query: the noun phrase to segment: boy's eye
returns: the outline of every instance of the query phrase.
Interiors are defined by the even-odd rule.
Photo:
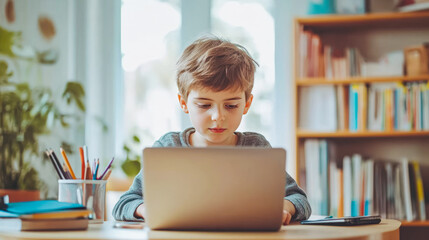
[[[197,104],[198,107],[203,109],[207,109],[211,107],[211,105],[209,104]]]
[[[228,109],[234,109],[238,107],[238,105],[226,105],[224,106]]]

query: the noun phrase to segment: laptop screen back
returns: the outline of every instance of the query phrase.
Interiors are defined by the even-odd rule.
[[[143,164],[144,202],[146,210],[146,222],[151,229],[199,230],[277,230],[281,227],[283,203],[286,182],[285,162],[286,154],[284,149],[276,148],[252,148],[212,147],[210,148],[146,148],[143,152]]]

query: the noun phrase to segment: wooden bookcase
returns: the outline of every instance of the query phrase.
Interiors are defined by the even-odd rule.
[[[357,152],[364,156],[368,155],[375,160],[379,159],[400,160],[399,156],[405,156],[429,165],[429,131],[418,130],[408,131],[377,131],[363,130],[351,132],[347,130],[326,132],[320,131],[310,131],[300,128],[299,123],[300,95],[300,88],[322,85],[348,85],[354,83],[362,83],[367,85],[380,82],[406,82],[429,81],[429,75],[417,76],[406,76],[354,77],[331,79],[320,77],[304,77],[300,76],[302,72],[300,64],[300,35],[303,30],[308,30],[319,36],[322,44],[328,44],[339,48],[352,47],[358,48],[365,59],[376,59],[392,51],[401,50],[410,45],[418,45],[429,41],[429,12],[414,12],[410,13],[386,13],[355,15],[331,15],[300,18],[296,18],[294,24],[294,76],[295,88],[294,92],[296,124],[295,138],[296,156],[296,179],[300,185],[306,183],[303,178],[305,171],[304,141],[308,139],[326,139],[335,146],[333,155],[335,160],[340,163],[345,155],[350,155]],[[422,226],[429,227],[429,221],[421,221],[409,222],[403,221],[403,226]],[[424,190],[429,192],[429,187],[427,183]],[[422,175],[428,175],[429,172],[422,172]]]

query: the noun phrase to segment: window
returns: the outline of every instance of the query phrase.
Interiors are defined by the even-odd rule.
[[[180,130],[179,107],[171,102],[177,102],[177,89],[175,81],[175,65],[180,53],[180,33],[181,17],[179,0],[168,0],[164,1],[150,0],[143,1],[137,0],[124,0],[121,11],[121,34],[122,64],[124,75],[124,123],[123,127],[125,142],[129,142],[133,135],[139,136],[142,146],[151,146],[155,140],[168,131]],[[139,146],[138,151],[141,151],[141,146]]]
[[[272,4],[272,1],[241,1],[219,0],[212,0],[212,30],[213,34],[244,46],[258,63],[253,91],[254,99],[251,107],[248,113],[243,119],[238,131],[254,131],[263,134],[269,141],[271,137],[270,129],[273,125],[272,110],[274,79],[274,20],[269,10]]]

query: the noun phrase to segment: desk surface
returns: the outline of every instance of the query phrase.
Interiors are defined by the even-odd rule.
[[[295,239],[350,239],[357,240],[372,239],[370,240],[380,239],[399,240],[399,228],[401,223],[397,220],[383,219],[380,224],[373,225],[346,227],[305,225],[295,224],[284,226],[277,232],[231,232],[171,231],[152,231],[146,227],[143,229],[123,229],[113,228],[113,222],[105,222],[101,224],[90,224],[88,231],[62,231],[40,232],[0,231],[0,239],[286,239],[290,240]]]

